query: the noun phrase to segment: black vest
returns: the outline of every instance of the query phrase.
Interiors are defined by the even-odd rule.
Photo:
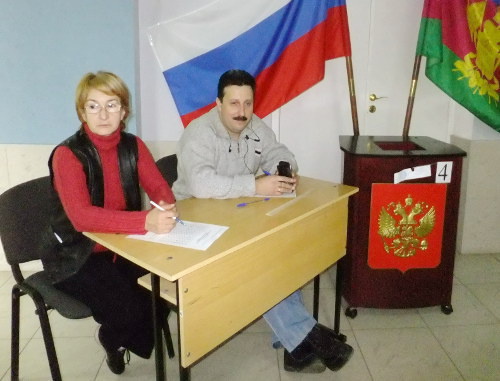
[[[54,188],[54,175],[52,165],[54,151],[60,146],[68,146],[82,164],[86,176],[88,189],[91,199],[92,205],[104,207],[104,184],[101,161],[96,148],[85,133],[80,130],[56,147],[52,152],[48,161],[52,186],[52,199],[54,210],[52,216],[51,231],[47,232],[47,238],[53,247],[49,255],[42,258],[42,262],[53,283],[61,281],[76,273],[85,262],[91,253],[95,243],[81,233],[75,230],[64,211],[62,204],[57,193]],[[124,192],[127,210],[132,211],[141,210],[141,199],[137,167],[138,155],[137,141],[135,136],[125,132],[121,132],[121,137],[118,146],[118,154],[121,184]]]

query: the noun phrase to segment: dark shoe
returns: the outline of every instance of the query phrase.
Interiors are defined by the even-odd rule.
[[[106,362],[110,370],[115,374],[121,374],[124,372],[125,368],[125,362],[124,358],[126,350],[127,349],[121,348],[119,349],[114,351],[110,351],[106,350],[106,356],[107,354]]]
[[[337,371],[341,369],[348,361],[352,355],[353,351],[353,348],[349,345],[345,343],[341,344],[346,347],[345,348],[335,356],[331,357],[332,358],[323,359],[324,364],[331,370],[333,371]]]
[[[105,346],[101,336],[101,331],[99,331],[98,337],[101,344],[106,352],[106,362],[110,370],[115,374],[122,374],[125,369],[125,361],[124,357],[127,352],[127,364],[129,361],[129,352],[124,348],[110,349]]]
[[[353,349],[351,346],[337,339],[337,336],[334,331],[318,323],[313,328],[309,334],[306,337],[301,345],[305,342],[309,344],[313,353],[320,358],[327,367],[332,371],[336,371],[342,368],[347,362],[352,355]]]
[[[325,371],[326,367],[323,363],[314,353],[310,353],[303,357],[299,359],[294,358],[286,349],[284,352],[284,369],[289,372],[312,373],[321,373]]]

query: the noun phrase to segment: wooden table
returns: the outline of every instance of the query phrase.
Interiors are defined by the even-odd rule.
[[[151,272],[154,314],[157,320],[155,325],[157,376],[158,381],[165,379],[163,352],[157,305],[160,295],[159,278],[176,283],[177,297],[181,377],[189,380],[189,367],[203,356],[256,319],[272,307],[338,261],[345,253],[347,227],[348,197],[359,190],[354,187],[301,177],[296,198],[273,198],[241,208],[236,207],[237,203],[255,200],[254,198],[227,199],[223,200],[191,198],[177,202],[177,209],[182,220],[229,226],[228,230],[205,251],[194,250],[131,239],[122,234],[96,233],[83,233],[93,240]]]

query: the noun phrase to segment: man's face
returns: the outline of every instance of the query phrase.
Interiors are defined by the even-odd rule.
[[[246,85],[243,86],[232,85],[225,87],[223,99],[221,100],[217,97],[216,101],[221,121],[230,135],[234,139],[238,139],[241,133],[251,120],[253,113],[253,107],[254,95],[251,87]]]

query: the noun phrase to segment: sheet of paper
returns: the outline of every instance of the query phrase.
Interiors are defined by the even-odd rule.
[[[199,250],[205,250],[223,234],[229,227],[224,226],[209,224],[187,221],[183,220],[184,225],[177,223],[173,230],[165,234],[159,234],[148,232],[143,235],[127,235],[128,238],[136,239],[170,245],[177,246]]]
[[[394,174],[394,185],[407,180],[422,178],[431,176],[431,165],[422,165],[424,166],[419,166],[411,168],[408,168]]]
[[[448,161],[444,162],[437,162],[436,173],[435,182],[438,183],[451,183],[453,176],[453,161]]]

